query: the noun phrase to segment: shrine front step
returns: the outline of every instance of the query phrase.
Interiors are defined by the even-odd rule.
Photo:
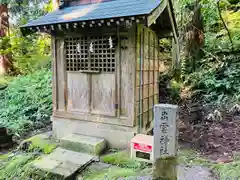
[[[101,138],[88,136],[83,135],[79,134],[69,134],[69,135],[60,139],[60,147],[73,151],[79,152],[86,153],[96,156],[99,156],[106,148],[106,140]]]
[[[43,176],[47,174],[51,174],[56,176],[60,179],[70,179],[72,180],[75,175],[76,172],[80,172],[85,169],[88,165],[94,161],[94,156],[88,155],[90,154],[76,152],[64,149],[60,147],[56,148],[51,154],[45,156],[33,162],[33,167],[41,171],[36,171],[35,173],[41,175],[39,176]]]

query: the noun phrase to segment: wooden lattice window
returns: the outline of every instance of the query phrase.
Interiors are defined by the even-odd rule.
[[[114,36],[86,36],[84,37],[78,37],[66,38],[65,40],[65,44],[66,56],[65,56],[67,64],[67,71],[72,71],[105,72],[115,72],[116,63],[115,61],[115,57],[116,37]]]

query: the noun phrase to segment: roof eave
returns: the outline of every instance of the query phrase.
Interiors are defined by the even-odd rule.
[[[52,24],[44,23],[36,25],[31,25],[31,23],[25,24],[27,25],[20,26],[22,33],[26,35],[37,32],[43,32],[47,31],[48,33],[57,29],[59,29],[60,26],[62,26],[67,29],[70,27],[68,26],[79,27],[83,27],[81,28],[87,27],[91,27],[102,26],[103,24],[110,25],[108,24],[114,25],[112,24],[118,25],[125,24],[128,22],[133,22],[140,23],[146,25],[147,25],[147,17],[150,15],[148,14],[138,14],[134,15],[128,16],[123,16],[107,18],[98,19],[80,20],[74,20],[65,22],[51,23]]]

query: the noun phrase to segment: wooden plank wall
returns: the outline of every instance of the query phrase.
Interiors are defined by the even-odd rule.
[[[90,74],[84,74],[77,72],[67,71],[67,61],[65,55],[67,55],[65,38],[74,37],[78,37],[82,34],[69,34],[62,37],[59,34],[52,43],[55,51],[53,55],[54,61],[54,77],[53,88],[54,96],[54,115],[59,117],[70,118],[89,121],[89,120],[98,122],[100,116],[104,123],[133,127],[135,114],[134,115],[135,89],[135,83],[136,35],[136,27],[120,29],[113,31],[108,29],[107,33],[102,34],[102,32],[98,33],[94,31],[94,35],[116,35],[119,37],[119,41],[115,44],[116,48],[115,56],[116,60],[116,68],[115,73]],[[83,35],[93,35],[90,32]]]
[[[141,25],[137,26],[137,45],[136,72],[136,76],[135,111],[135,123],[139,123],[140,118],[142,122],[140,126],[143,131],[149,127],[153,118],[153,106],[158,103],[158,98],[159,94],[158,89],[158,80],[160,60],[159,43],[158,38],[152,30]],[[142,85],[140,80],[142,79]],[[142,59],[142,64],[141,62]]]

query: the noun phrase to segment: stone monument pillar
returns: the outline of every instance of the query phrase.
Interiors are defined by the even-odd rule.
[[[177,135],[177,128],[178,110],[178,106],[174,105],[166,104],[158,104],[154,106],[154,147],[153,151],[154,165],[154,170],[153,179],[158,180],[156,179],[167,180],[177,180],[177,140],[178,142]]]

